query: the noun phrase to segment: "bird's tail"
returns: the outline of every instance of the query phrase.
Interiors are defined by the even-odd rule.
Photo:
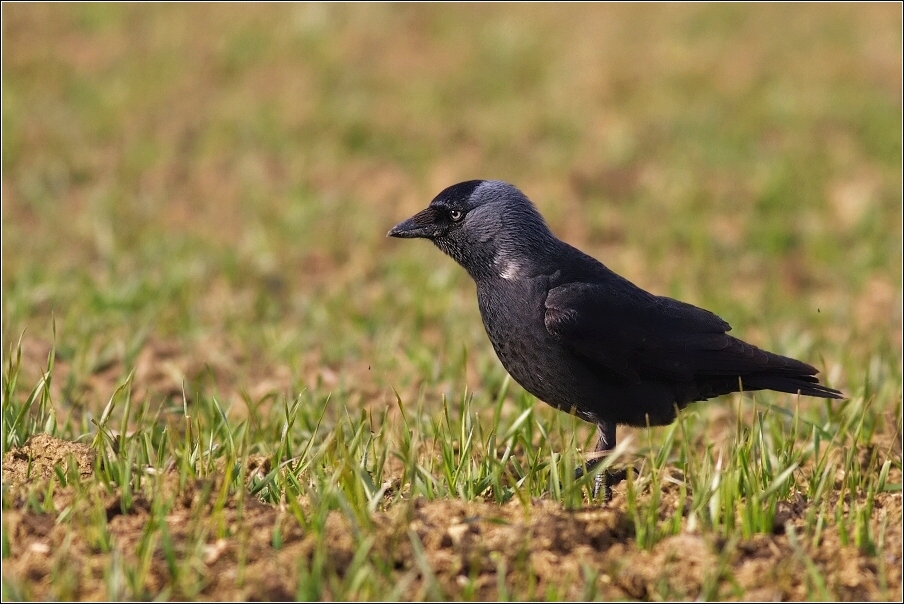
[[[799,360],[766,351],[743,341],[726,335],[721,344],[707,355],[699,355],[695,358],[700,364],[700,374],[709,376],[705,382],[710,388],[709,396],[737,392],[740,386],[744,391],[769,390],[832,399],[844,399],[844,393],[821,384],[816,376],[818,372],[816,368]]]
[[[743,388],[750,391],[757,390],[772,390],[776,391],[830,399],[842,399],[845,395],[840,391],[820,384],[815,376],[807,375],[786,375],[765,373],[748,375],[741,378]]]

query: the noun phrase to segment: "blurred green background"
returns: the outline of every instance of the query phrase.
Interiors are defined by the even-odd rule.
[[[815,362],[839,388],[858,385],[875,359],[901,359],[901,13],[897,4],[765,5],[295,5],[3,4],[2,307],[4,355],[23,336],[23,370],[39,371],[53,342],[65,380],[57,380],[57,405],[99,406],[149,349],[154,369],[135,376],[150,397],[166,399],[185,376],[189,392],[211,383],[230,401],[241,391],[320,389],[341,394],[345,404],[394,401],[390,387],[438,392],[452,384],[492,392],[504,375],[483,335],[471,284],[463,270],[426,243],[386,240],[387,228],[424,206],[443,187],[468,178],[495,178],[513,182],[537,203],[556,233],[647,289],[710,308],[727,319],[746,340]]]

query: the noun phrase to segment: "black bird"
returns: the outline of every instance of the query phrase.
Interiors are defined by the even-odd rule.
[[[585,464],[591,468],[615,447],[617,424],[642,427],[671,424],[677,411],[691,403],[738,391],[772,390],[833,399],[842,398],[842,392],[819,384],[814,366],[763,350],[727,334],[731,325],[711,312],[677,300],[648,293],[589,256],[555,237],[532,202],[519,189],[502,181],[472,180],[447,187],[422,211],[392,228],[387,236],[428,239],[464,267],[475,282],[480,311],[487,334],[503,366],[518,383],[542,401],[598,426],[596,451]],[[625,471],[597,474],[593,495],[603,486],[605,499],[611,498],[611,486],[624,479]]]

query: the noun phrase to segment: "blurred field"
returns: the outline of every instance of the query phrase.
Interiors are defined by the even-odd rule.
[[[3,3],[2,95],[3,598],[7,599],[180,598],[446,599],[575,598],[892,599],[901,597],[902,20],[898,5],[76,5]],[[483,332],[471,282],[463,270],[426,243],[387,240],[384,233],[448,185],[477,177],[512,181],[539,205],[554,232],[644,288],[709,308],[749,342],[814,363],[850,400],[837,406],[770,393],[697,405],[677,427],[628,432],[642,474],[605,509],[560,474],[591,436],[590,427],[535,402],[507,379]],[[52,459],[42,481],[30,473],[40,452],[6,454],[40,432],[87,448]],[[733,474],[735,501],[712,485],[729,468]],[[744,453],[757,455],[755,481],[743,477]],[[15,460],[28,460],[25,477],[13,478]]]

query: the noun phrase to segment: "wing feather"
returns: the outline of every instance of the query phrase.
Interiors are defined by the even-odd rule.
[[[774,367],[775,359],[784,359],[728,335],[731,326],[712,312],[667,297],[655,296],[638,288],[625,288],[622,284],[568,283],[551,288],[545,303],[545,325],[550,334],[584,360],[631,383],[649,378],[690,382],[700,375],[738,375]],[[800,372],[804,363],[788,370]]]

